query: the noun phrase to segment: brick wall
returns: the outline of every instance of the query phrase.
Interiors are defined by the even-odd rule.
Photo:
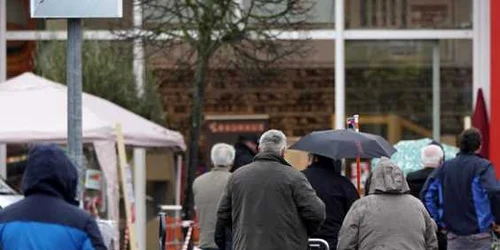
[[[242,75],[230,70],[221,70],[213,71],[208,75],[204,114],[268,114],[270,118],[270,127],[283,130],[288,136],[301,136],[314,130],[327,129],[331,126],[330,118],[334,111],[334,69],[317,67],[308,69],[300,68],[277,69],[276,74],[251,83],[244,81]],[[395,113],[429,129],[432,127],[432,91],[431,82],[432,76],[430,68],[352,68],[346,70],[346,114],[360,113],[365,114],[382,114]],[[470,68],[441,68],[441,94],[442,134],[458,134],[462,128],[462,117],[471,111],[472,72]],[[188,135],[191,100],[191,77],[170,78],[173,72],[164,69],[158,72],[161,80],[161,90],[169,127],[179,130],[186,136]]]

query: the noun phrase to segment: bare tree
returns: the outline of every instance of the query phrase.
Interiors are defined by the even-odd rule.
[[[208,70],[211,65],[222,65],[239,70],[249,70],[258,71],[264,69],[273,64],[299,54],[304,49],[303,42],[285,37],[286,35],[299,36],[306,36],[299,30],[303,30],[308,18],[309,10],[314,6],[307,0],[139,0],[144,12],[143,27],[134,27],[141,31],[126,35],[130,38],[141,38],[150,49],[167,52],[164,56],[171,58],[180,72],[192,72],[193,86],[193,99],[189,140],[189,158],[184,209],[184,217],[188,219],[192,217],[193,200],[191,186],[198,163],[198,158],[200,131],[203,111],[204,89]]]
[[[83,42],[83,91],[106,99],[159,124],[165,124],[165,118],[163,112],[161,99],[153,72],[148,67],[146,71],[145,83],[143,95],[138,98],[138,91],[135,84],[135,79],[132,69],[132,63],[133,57],[130,44],[105,41],[100,41],[91,40]],[[35,70],[36,73],[51,80],[65,84],[66,74],[66,44],[59,41],[51,40],[53,41],[38,41],[36,53],[33,55]]]

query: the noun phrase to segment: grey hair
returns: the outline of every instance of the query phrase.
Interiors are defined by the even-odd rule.
[[[436,145],[432,145],[432,144],[425,147],[421,150],[421,161],[424,167],[435,167],[433,168],[439,167],[443,160],[444,156],[443,150],[438,146]]]
[[[286,148],[286,140],[287,140],[285,135],[282,131],[276,130],[268,130],[260,137],[259,144],[259,151],[262,152],[268,152],[279,153]]]
[[[228,167],[233,165],[235,157],[235,151],[234,147],[228,144],[224,143],[217,143],[212,147],[211,152],[211,160],[214,166],[224,166]]]

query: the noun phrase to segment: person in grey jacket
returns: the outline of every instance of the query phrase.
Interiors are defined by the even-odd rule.
[[[216,243],[214,242],[218,203],[226,186],[230,176],[231,175],[229,171],[234,161],[235,155],[235,149],[230,145],[223,143],[218,143],[213,146],[211,150],[211,160],[213,164],[213,169],[209,172],[202,175],[195,179],[193,186],[194,200],[200,226],[200,232],[199,247],[204,250],[218,249]]]
[[[369,189],[369,195],[362,198],[354,203],[347,215],[340,230],[337,249],[342,250],[412,250],[437,250],[438,246],[436,234],[436,225],[421,202],[410,194],[410,190],[401,169],[388,159],[382,159],[378,164],[372,174]]]
[[[286,146],[286,137],[280,130],[269,130],[261,136],[259,144],[259,152],[252,163],[241,168],[234,172],[229,181],[220,203],[217,215],[219,225],[232,226],[233,249],[238,250],[304,250],[308,249],[308,237],[319,229],[325,218],[325,206],[317,195],[304,175],[289,164],[283,157]]]

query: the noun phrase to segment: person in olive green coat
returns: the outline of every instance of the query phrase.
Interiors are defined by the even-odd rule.
[[[222,226],[232,226],[233,250],[308,250],[308,238],[319,229],[325,218],[325,206],[317,195],[304,175],[286,162],[283,156],[286,145],[286,137],[281,131],[271,130],[263,134],[259,142],[259,152],[252,163],[235,171],[230,178],[226,189],[219,205],[217,228],[223,228]]]

